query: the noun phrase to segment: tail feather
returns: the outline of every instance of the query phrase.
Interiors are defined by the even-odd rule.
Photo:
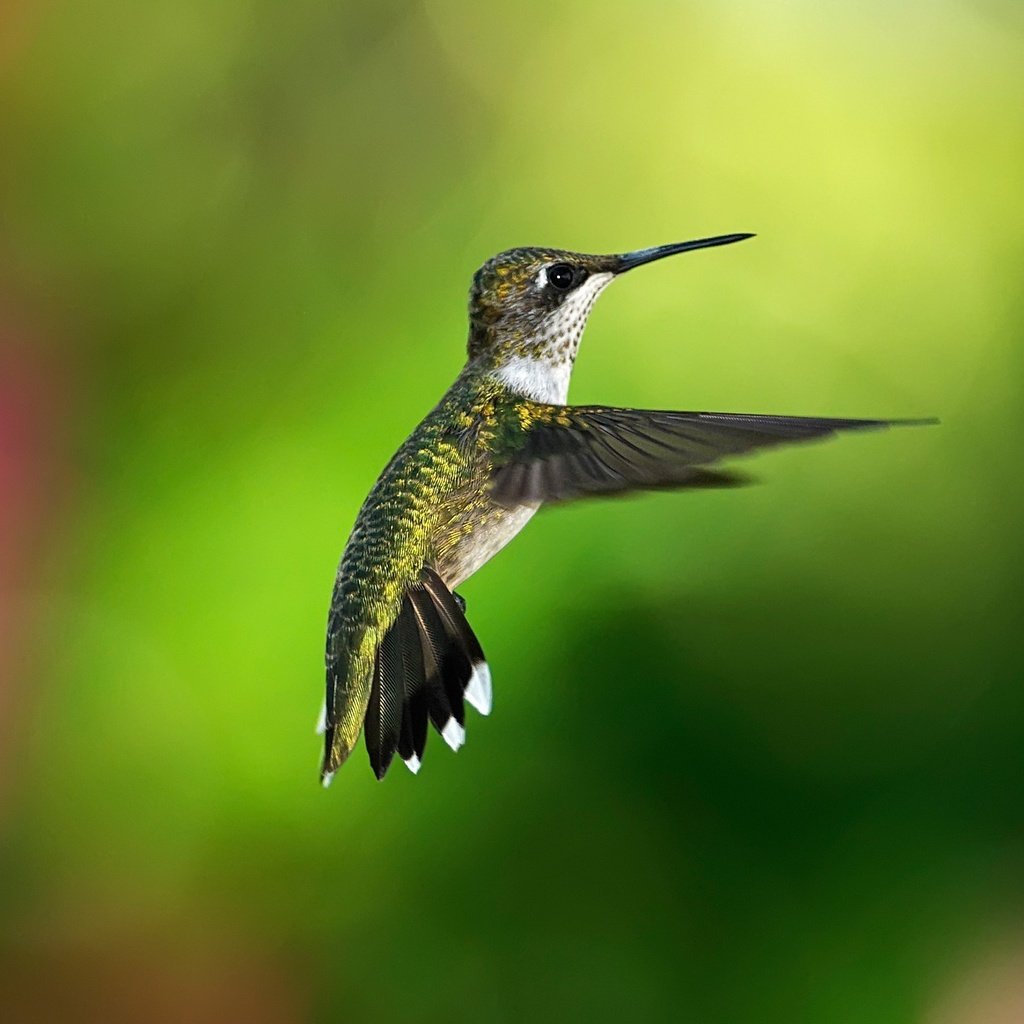
[[[377,651],[373,680],[364,726],[365,740],[372,767],[378,779],[383,778],[392,759],[400,739],[404,698],[404,671],[400,635],[400,623],[396,622],[395,626],[387,632]]]
[[[404,695],[399,752],[403,761],[414,773],[418,772],[424,754],[428,725],[428,701],[425,687],[426,677],[422,647],[417,621],[413,613],[411,603],[407,602],[403,606],[398,620],[402,658]]]
[[[465,617],[464,608],[433,569],[425,568],[420,582],[406,594],[396,621],[385,635],[376,652],[371,693],[364,725],[365,740],[372,768],[378,778],[383,778],[396,752],[413,772],[418,772],[424,755],[429,721],[455,751],[465,740],[465,705],[466,701],[486,715],[491,709],[491,676],[481,646]],[[328,721],[328,740],[333,729]]]
[[[452,717],[459,726],[465,726],[464,689],[473,670],[469,654],[456,631],[450,628],[443,612],[430,593],[424,587],[422,600],[425,606],[425,620],[428,625],[431,644],[437,657],[440,681],[444,689]]]
[[[485,656],[476,637],[465,616],[465,602],[452,593],[433,570],[427,568],[424,575],[424,586],[434,601],[443,619],[450,642],[466,655],[470,665],[470,673],[467,681],[463,684],[465,699],[482,714],[488,715],[492,707],[491,679]]]
[[[420,587],[416,587],[407,598],[415,614],[422,649],[425,675],[422,685],[425,692],[429,719],[437,731],[442,734],[447,722],[455,717],[443,675],[445,661],[443,637],[433,606]]]
[[[407,696],[403,710],[402,733],[399,745],[399,754],[405,764],[414,774],[418,773],[424,754],[429,722],[427,692],[423,688]]]

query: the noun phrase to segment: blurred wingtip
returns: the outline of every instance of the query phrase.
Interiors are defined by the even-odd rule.
[[[941,420],[937,417],[926,417],[922,418],[912,418],[900,419],[889,421],[889,426],[904,426],[911,427],[941,425]]]

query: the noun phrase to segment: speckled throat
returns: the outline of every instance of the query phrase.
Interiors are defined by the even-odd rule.
[[[601,272],[590,276],[558,307],[539,323],[533,333],[517,339],[509,339],[499,350],[492,373],[515,393],[543,402],[563,404],[567,401],[570,378],[586,323],[597,297],[614,278],[610,272]],[[538,276],[542,279],[545,272],[541,270]]]

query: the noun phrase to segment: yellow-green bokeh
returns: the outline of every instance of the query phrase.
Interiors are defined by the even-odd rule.
[[[340,1021],[660,1020],[882,1024],[942,1019],[971,966],[1018,939],[1024,819],[1021,477],[1024,178],[1024,20],[1013,3],[603,2],[133,3],[14,5],[3,55],[2,283],[36,324],[49,364],[65,368],[67,481],[38,567],[21,592],[32,610],[13,788],[1,819],[3,978],[68,975],[101,1007],[118,987],[80,966],[127,949],[162,965],[169,991],[201,969],[211,990],[273,988],[249,1019]],[[600,502],[546,513],[463,590],[495,676],[495,714],[472,721],[458,757],[433,738],[419,778],[397,769],[378,785],[359,752],[326,793],[315,784],[324,620],[336,561],[360,502],[387,458],[461,367],[469,275],[492,252],[522,243],[611,252],[732,230],[757,232],[756,241],[662,262],[619,283],[599,302],[584,342],[571,398],[608,404],[876,417],[940,415],[941,428],[855,437],[751,461],[761,486],[739,491]],[[45,1019],[46,992],[20,989],[26,1019]]]

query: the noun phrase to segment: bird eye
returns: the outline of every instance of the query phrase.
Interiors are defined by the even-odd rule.
[[[548,268],[547,275],[547,279],[549,284],[556,289],[562,291],[568,290],[574,284],[575,276],[574,270],[570,265],[563,263],[555,264]]]

